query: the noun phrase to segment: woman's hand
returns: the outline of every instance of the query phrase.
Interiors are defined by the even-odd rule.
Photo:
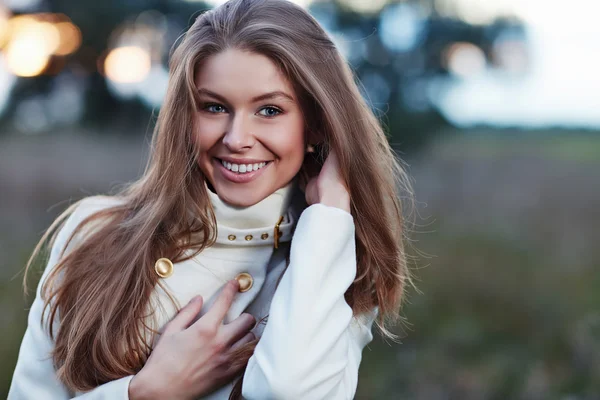
[[[335,151],[331,150],[321,169],[319,175],[310,179],[306,185],[305,194],[308,205],[318,203],[339,208],[350,213],[350,196],[344,184],[340,171],[338,160]]]
[[[176,400],[193,399],[206,395],[228,383],[241,371],[230,367],[229,355],[231,351],[255,339],[250,330],[255,325],[255,318],[249,314],[242,314],[228,325],[222,323],[240,285],[235,279],[226,284],[214,305],[205,315],[192,324],[193,319],[199,314],[203,304],[202,298],[198,296],[190,301],[166,327],[145,365],[131,380],[129,388],[129,396],[130,400],[147,399],[172,399]]]

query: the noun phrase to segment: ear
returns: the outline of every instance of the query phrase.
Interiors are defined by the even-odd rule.
[[[307,153],[313,153],[315,150],[315,146],[317,146],[321,141],[322,143],[322,136],[319,132],[309,131],[308,131],[306,135],[305,142],[305,148]]]

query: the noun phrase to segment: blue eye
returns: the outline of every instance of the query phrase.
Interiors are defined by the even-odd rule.
[[[227,109],[223,106],[219,104],[215,103],[206,103],[202,106],[202,110],[206,111],[210,113],[226,113]],[[282,110],[276,107],[271,106],[267,106],[262,108],[259,112],[263,117],[271,118],[276,116],[282,113]]]
[[[260,112],[265,111],[263,110],[267,110],[271,111],[266,113],[268,114],[260,114],[262,115],[269,118],[276,116],[282,113],[282,111],[276,107],[268,106],[260,110]]]
[[[208,103],[210,104],[205,104],[202,109],[212,113],[221,113],[226,112],[225,108],[222,106],[218,104],[212,103]]]

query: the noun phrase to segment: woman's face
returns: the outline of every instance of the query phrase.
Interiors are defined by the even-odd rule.
[[[262,55],[233,49],[229,49],[207,59],[196,73],[196,85],[200,96],[200,108],[196,113],[194,124],[194,140],[199,152],[199,166],[221,199],[231,205],[243,207],[256,204],[291,181],[300,170],[304,157],[304,121],[299,103],[291,85],[270,59]]]

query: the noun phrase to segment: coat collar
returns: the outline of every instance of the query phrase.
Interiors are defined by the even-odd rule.
[[[217,223],[217,238],[216,243],[224,245],[245,246],[273,246],[275,242],[275,227],[279,220],[284,217],[279,226],[280,235],[279,243],[290,241],[292,236],[295,224],[297,219],[294,207],[290,207],[294,197],[298,193],[297,182],[294,180],[287,185],[279,189],[258,203],[248,207],[234,207],[221,200],[218,195],[206,187],[213,208]]]

